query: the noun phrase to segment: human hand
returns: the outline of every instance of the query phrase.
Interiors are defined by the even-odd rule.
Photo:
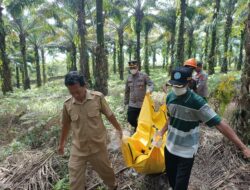
[[[163,137],[164,134],[163,134],[162,130],[160,130],[156,132],[156,135],[162,137]]]
[[[152,93],[150,89],[147,89],[146,92],[147,94],[151,94]]]
[[[242,150],[244,157],[244,158],[249,159],[250,159],[250,149],[248,148],[246,148]]]

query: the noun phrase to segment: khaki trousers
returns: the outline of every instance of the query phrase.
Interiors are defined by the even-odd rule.
[[[115,175],[108,158],[108,155],[107,150],[102,150],[98,152],[87,156],[81,156],[71,155],[69,161],[68,167],[69,167],[70,190],[85,190],[85,184],[86,186],[85,179],[85,174],[87,163],[88,162],[90,163],[93,168],[99,175],[104,182],[109,188],[111,190],[115,189],[116,185],[115,179]]]

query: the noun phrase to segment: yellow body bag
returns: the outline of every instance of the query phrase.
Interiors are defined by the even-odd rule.
[[[165,134],[162,140],[163,142],[160,148],[152,145],[154,135],[158,131],[162,129],[165,125],[167,121],[166,114],[166,104],[161,106],[158,111],[154,111],[154,103],[151,98],[149,94],[146,94],[141,110],[138,120],[138,124],[136,132],[130,137],[124,137],[122,141],[122,151],[125,162],[127,166],[135,169],[138,173],[149,174],[160,173],[164,172],[165,168],[164,152],[164,148],[166,141],[166,136]]]

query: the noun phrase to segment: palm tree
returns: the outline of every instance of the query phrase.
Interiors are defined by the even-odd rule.
[[[204,52],[203,61],[205,62],[204,69],[206,67],[208,59],[207,60],[208,55],[208,51],[209,41],[209,30],[210,32],[209,27],[205,27],[204,31],[206,35],[205,39],[205,43]]]
[[[226,12],[226,20],[224,36],[224,52],[223,61],[221,69],[221,72],[226,73],[227,73],[228,67],[228,57],[229,53],[228,51],[229,39],[232,29],[233,19],[232,17],[235,10],[235,5],[237,1],[238,0],[229,0],[227,3],[225,8]]]
[[[135,59],[138,61],[139,65],[139,69],[141,69],[141,58],[140,54],[141,46],[141,32],[143,28],[143,20],[145,16],[149,13],[149,9],[156,6],[156,1],[154,0],[130,0],[126,1],[118,1],[117,0],[118,4],[124,5],[126,11],[132,13],[134,17],[134,25],[136,36],[136,52]]]
[[[68,71],[76,71],[77,69],[77,44],[76,46],[78,34],[76,22],[72,19],[66,19],[68,20],[60,21],[57,20],[57,22],[62,22],[62,26],[61,24],[60,27],[57,28],[56,33],[56,39],[53,46],[55,47],[59,47],[62,50],[67,52],[68,60],[67,67]]]
[[[33,5],[40,4],[44,1],[40,0],[23,0],[21,1],[17,0],[13,0],[7,5],[7,9],[13,19],[11,23],[12,23],[13,28],[17,33],[19,37],[19,43],[22,57],[23,71],[23,86],[24,90],[29,89],[30,87],[30,79],[28,73],[27,60],[27,56],[26,52],[27,50],[26,43],[26,39],[29,33],[28,31],[33,28],[33,27],[36,22],[34,19],[34,22],[29,22],[29,18],[30,19],[28,15],[24,15],[24,11],[25,7],[29,7]]]
[[[110,19],[107,20],[107,27],[115,30],[116,35],[117,33],[118,40],[117,38],[118,44],[118,65],[120,81],[124,79],[124,54],[123,50],[124,42],[124,33],[126,30],[130,30],[131,17],[128,17],[126,13],[125,11],[124,13],[124,7],[119,5],[114,4],[111,8],[111,10],[109,13]],[[112,35],[112,34],[113,33],[109,34]]]
[[[145,55],[144,62],[144,67],[145,71],[148,75],[150,74],[149,67],[149,49],[148,51],[149,45],[148,46],[149,39],[148,41],[149,34],[153,27],[153,22],[148,18],[147,17],[144,21],[144,26],[145,40],[144,51],[145,49],[144,57]]]
[[[237,70],[240,71],[242,67],[243,63],[243,50],[245,39],[245,32],[246,34],[245,29],[242,29],[241,31],[240,46],[239,55],[239,59],[237,63]]]
[[[176,18],[177,20],[176,12],[176,8],[169,6],[167,10],[165,9],[160,10],[159,14],[156,16],[158,17],[157,20],[162,27],[164,28],[165,32],[164,36],[168,37],[167,38],[167,42],[168,40],[170,44],[170,51],[169,49],[170,54],[170,58],[169,73],[171,73],[171,71],[174,65],[175,59],[175,44],[176,26]]]
[[[95,89],[101,92],[105,95],[109,94],[108,93],[108,86],[107,82],[108,76],[108,71],[107,60],[104,43],[104,26],[103,7],[103,0],[96,0],[96,30],[97,38],[96,57],[96,68],[95,85]]]
[[[92,86],[92,84],[89,69],[88,54],[87,50],[88,48],[86,40],[87,31],[86,22],[85,24],[86,15],[85,11],[86,9],[87,1],[85,0],[56,0],[57,8],[54,12],[58,10],[65,16],[67,16],[76,22],[78,30],[78,33],[80,44],[74,44],[79,46],[80,60],[79,64],[80,66],[80,71],[84,76],[89,86]],[[60,19],[59,13],[57,13],[59,17],[57,17],[57,20]],[[73,60],[75,56],[73,56],[71,60]],[[64,5],[63,6],[62,5],[60,9],[60,4]],[[73,44],[70,45],[74,48]],[[71,56],[74,53],[72,52]]]
[[[186,0],[179,0],[179,5],[177,13],[179,13],[179,18],[178,29],[177,42],[176,59],[176,65],[178,65],[183,64],[184,60],[184,43],[185,45],[184,38],[184,21],[186,13]]]
[[[216,38],[217,32],[217,22],[218,16],[220,9],[220,0],[216,0],[216,1],[214,9],[212,29],[211,40],[211,46],[209,54],[208,63],[208,73],[210,74],[214,74],[214,70],[215,56],[216,42],[217,36]]]
[[[42,63],[43,83],[47,82],[46,81],[45,61],[44,52],[44,48],[50,44],[51,44],[54,39],[53,37],[55,34],[55,32],[52,26],[46,22],[46,17],[43,16],[42,11],[40,13],[38,9],[34,9],[33,11],[32,9],[32,17],[30,18],[34,18],[39,17],[39,22],[38,22],[37,18],[34,26],[29,30],[29,34],[27,38],[28,38],[30,44],[33,46],[35,58],[36,67],[36,71],[37,85],[39,87],[42,85],[42,81],[40,63],[40,58],[39,51],[41,51],[42,61]]]
[[[246,40],[245,45],[246,56],[244,68],[242,72],[241,79],[242,83],[241,84],[241,95],[239,99],[239,102],[238,109],[235,114],[235,118],[236,117],[234,121],[236,121],[235,125],[238,133],[242,138],[245,143],[248,144],[250,143],[249,137],[250,135],[249,120],[250,122],[250,111],[249,113],[250,101],[249,97],[250,95],[249,91],[250,77],[249,79],[250,71],[250,3],[248,3],[248,18],[245,25],[246,26],[245,35]]]
[[[114,40],[113,47],[113,72],[115,75],[117,70],[116,61],[117,50],[116,47],[117,49],[117,44],[116,40]]]
[[[2,1],[0,1],[0,56],[2,64],[2,67],[0,67],[0,74],[3,80],[2,84],[2,88],[3,94],[6,94],[6,92],[11,92],[13,91],[11,81],[11,74],[10,67],[9,62],[10,64],[6,51],[6,44],[5,35],[6,37],[5,29],[4,25],[2,12],[3,8],[1,5],[2,5]]]
[[[193,56],[194,46],[194,40],[195,42],[194,35],[194,31],[198,29],[201,25],[202,21],[206,18],[204,14],[202,14],[198,8],[199,7],[193,6],[188,6],[186,12],[186,16],[187,20],[186,25],[188,41],[187,50],[187,58],[191,58]]]

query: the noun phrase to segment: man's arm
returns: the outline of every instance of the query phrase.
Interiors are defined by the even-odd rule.
[[[67,139],[69,133],[70,127],[70,117],[68,113],[65,105],[64,105],[62,113],[62,130],[59,144],[58,149],[58,153],[62,155],[64,154],[64,149],[65,143]]]
[[[58,149],[58,153],[62,155],[64,154],[64,151],[65,143],[67,139],[69,132],[70,128],[70,124],[63,124],[62,129],[60,140],[59,146]]]
[[[150,79],[148,75],[145,74],[145,80],[147,87],[147,92],[148,92],[152,93],[154,88],[154,84],[152,80]]]
[[[111,116],[107,117],[107,118],[109,121],[114,127],[117,131],[119,135],[120,139],[122,139],[123,134],[122,129],[115,116],[114,115],[113,113]]]
[[[250,150],[239,138],[232,128],[230,128],[230,127],[226,122],[222,121],[215,127],[220,131],[220,132],[236,145],[243,153],[246,158],[250,158]]]
[[[164,135],[166,132],[168,128],[168,120],[165,125],[159,132],[160,137],[161,136],[165,136]]]

